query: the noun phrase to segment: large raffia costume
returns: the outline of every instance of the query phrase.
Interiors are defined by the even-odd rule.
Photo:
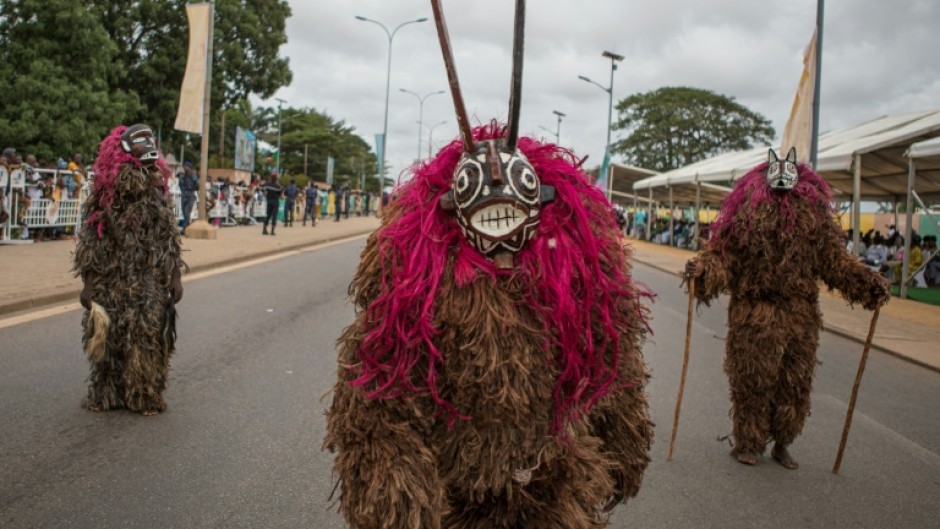
[[[696,277],[695,294],[699,302],[707,303],[723,292],[730,293],[725,365],[731,388],[734,446],[732,454],[744,463],[753,464],[771,439],[775,442],[773,456],[790,469],[797,466],[785,449],[801,432],[810,408],[810,399],[821,321],[818,280],[822,280],[830,289],[838,290],[850,303],[858,303],[870,310],[884,304],[889,296],[885,281],[846,251],[842,231],[835,218],[829,186],[807,165],[797,163],[794,148],[783,161],[771,150],[767,162],[757,166],[738,181],[731,193],[723,202],[705,249],[687,265],[687,272]]]
[[[94,166],[93,190],[83,207],[84,223],[80,231],[74,258],[74,271],[85,281],[81,301],[88,310],[83,317],[83,343],[91,364],[88,392],[82,406],[94,411],[123,408],[149,415],[164,411],[166,406],[163,396],[167,383],[170,357],[175,347],[175,304],[182,296],[180,243],[176,217],[168,206],[166,184],[169,171],[155,148],[151,130],[143,125],[117,127],[101,142]]]
[[[608,525],[605,511],[638,492],[653,432],[644,389],[648,374],[640,350],[648,312],[641,299],[649,295],[631,281],[628,257],[603,195],[589,184],[573,155],[560,147],[517,136],[518,92],[514,92],[508,127],[492,124],[470,131],[457,88],[453,89],[462,136],[418,168],[383,214],[383,225],[369,238],[351,289],[358,315],[339,340],[339,375],[329,415],[325,446],[336,453],[334,468],[341,485],[340,508],[351,527],[401,529],[599,528]],[[440,29],[443,23],[438,4],[434,6]]]

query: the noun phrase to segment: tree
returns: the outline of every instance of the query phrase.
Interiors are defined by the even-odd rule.
[[[657,171],[666,171],[680,167],[729,151],[747,149],[762,143],[771,144],[776,134],[768,119],[736,102],[733,97],[723,96],[707,90],[687,87],[665,87],[651,92],[634,94],[618,102],[615,129],[630,132],[626,139],[613,143],[612,152],[624,155],[628,163]]]
[[[91,4],[120,51],[116,58],[121,73],[111,77],[112,88],[137,91],[146,110],[133,117],[132,121],[146,121],[156,128],[161,129],[171,141],[182,141],[182,133],[172,131],[187,57],[189,32],[184,0],[91,0]],[[286,21],[292,13],[286,0],[216,0],[213,45],[212,122],[209,130],[219,131],[219,109],[232,107],[252,94],[265,98],[271,97],[277,89],[290,83],[292,78],[288,60],[279,56],[280,47],[286,43]],[[217,142],[210,142],[210,153],[217,155]],[[198,146],[194,136],[192,147]]]
[[[180,145],[185,135],[173,130],[188,48],[188,25],[184,0],[9,0],[0,2],[0,78],[6,81],[0,101],[0,145],[14,147],[49,159],[82,151],[88,159],[109,128],[121,123],[147,122],[166,143]],[[280,47],[286,42],[286,19],[292,14],[286,0],[216,0],[212,103],[212,130],[218,131],[219,109],[232,106],[254,94],[267,99],[280,87],[289,84],[292,76],[287,59],[279,56]],[[193,135],[186,147],[190,153],[197,148],[199,138]],[[213,153],[218,142],[210,142]]]
[[[40,160],[48,162],[80,152],[90,161],[101,138],[127,115],[139,112],[141,107],[136,93],[111,87],[107,81],[113,74],[113,59],[117,51],[100,22],[85,6],[82,0],[19,0],[0,3],[0,78],[5,80],[0,106],[0,145],[16,147],[23,154],[35,154]]]
[[[287,175],[304,175],[304,150],[307,149],[307,176],[316,181],[325,182],[327,157],[334,158],[334,182],[347,183],[353,188],[359,188],[361,175],[366,175],[367,189],[378,190],[377,180],[371,176],[376,173],[377,159],[367,143],[355,133],[355,128],[326,114],[313,109],[299,109],[284,107],[281,111],[281,165]],[[254,113],[258,136],[271,144],[277,144],[277,107],[256,109]]]

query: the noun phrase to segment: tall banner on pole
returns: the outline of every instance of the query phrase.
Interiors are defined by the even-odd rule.
[[[610,165],[610,156],[609,147],[605,148],[605,152],[602,164],[599,170],[598,176],[595,182],[595,187],[601,190],[608,199],[610,199],[608,174]]]
[[[256,137],[252,132],[236,126],[235,156],[234,154],[234,169],[254,172],[257,141]]]
[[[182,85],[181,84],[179,106],[174,128],[183,131],[195,134],[203,134],[203,117],[205,90],[207,80],[208,42],[210,32],[211,12],[211,7],[209,3],[187,4],[186,9],[190,31],[187,64]]]
[[[381,162],[384,158],[383,145],[384,145],[383,138],[384,134],[380,133],[375,134],[376,144],[376,156],[379,161],[379,165],[381,168]],[[379,175],[380,183],[385,181],[381,178],[385,175]]]
[[[327,160],[326,175],[326,182],[329,186],[333,184],[333,175],[335,160],[332,156],[328,156]]]
[[[804,65],[791,110],[789,118],[784,130],[780,152],[785,155],[791,147],[795,147],[799,162],[809,162],[811,154],[812,132],[812,110],[816,79],[816,51],[817,35],[815,31],[804,53]]]

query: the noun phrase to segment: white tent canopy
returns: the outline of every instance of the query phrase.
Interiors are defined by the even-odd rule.
[[[898,200],[906,195],[907,165],[905,153],[912,144],[940,136],[940,109],[914,112],[881,117],[852,127],[820,135],[817,170],[831,185],[837,198],[848,199],[855,194],[855,160],[860,159],[859,191],[862,200]],[[673,187],[677,195],[688,196],[688,187],[695,187],[697,182],[729,184],[766,159],[768,147],[764,146],[748,150],[727,153],[636,182],[633,189],[639,193],[650,191],[662,200],[664,188]],[[940,186],[932,187],[929,183],[923,193],[940,195]],[[940,144],[925,142],[936,151],[940,151]]]
[[[918,158],[922,158],[940,156],[940,137],[912,144],[909,150],[909,157],[917,159]]]

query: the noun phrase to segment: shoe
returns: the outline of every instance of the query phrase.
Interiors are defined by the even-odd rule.
[[[262,235],[268,235],[268,231],[265,229],[267,228],[263,229]]]

